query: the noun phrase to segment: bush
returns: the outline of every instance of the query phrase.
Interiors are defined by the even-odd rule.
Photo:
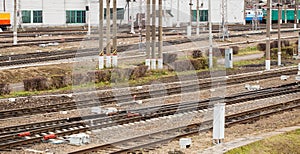
[[[177,58],[177,54],[167,53],[163,53],[163,63],[166,64],[170,64],[174,62]]]
[[[291,46],[290,45],[290,41],[288,40],[281,40],[281,45],[285,47]]]
[[[58,76],[52,76],[51,79],[51,87],[58,88],[66,87],[67,85],[66,81],[66,77],[64,76],[56,75]]]
[[[208,68],[208,59],[206,58],[196,58],[198,59],[186,60],[177,61],[172,64],[173,68],[170,70],[175,71],[179,71],[177,72],[192,70],[198,70]]]
[[[48,89],[47,80],[45,77],[34,77],[36,78],[32,78],[23,80],[24,86],[25,91],[32,91],[39,90],[37,91],[44,90]]]
[[[229,47],[233,49],[233,54],[235,55],[239,53],[239,47],[237,46],[231,46]]]
[[[265,51],[266,49],[266,43],[260,43],[257,45],[257,49],[260,51]]]
[[[72,77],[72,81],[73,85],[79,85],[84,83],[88,83],[86,82],[90,79],[87,77],[88,76],[80,73],[76,73],[78,74],[73,74]]]
[[[203,52],[200,50],[193,50],[192,55],[193,58],[198,58],[203,57]]]
[[[96,71],[95,74],[95,82],[97,83],[102,82],[106,82],[111,80],[111,70],[99,70],[101,71]]]
[[[136,79],[140,77],[144,77],[145,76],[148,69],[148,66],[142,65],[140,66],[139,66],[133,69],[133,71],[131,75],[130,79]]]
[[[4,83],[0,83],[0,95],[5,95],[10,94],[11,90],[9,86],[9,84]]]
[[[113,82],[124,81],[130,79],[133,72],[133,69],[129,68],[124,68],[126,69],[113,69],[111,72],[111,81]]]
[[[292,57],[293,55],[294,48],[292,47],[285,47],[287,48],[282,48],[281,52],[281,56],[283,59],[287,59]],[[271,49],[271,55],[270,55],[272,59],[277,59],[278,57],[278,48],[275,48]]]
[[[290,42],[287,40],[281,40],[281,47],[286,47],[290,46]],[[271,49],[274,48],[278,48],[278,40],[276,40],[272,42],[271,45]]]
[[[183,60],[179,61],[176,61],[170,65],[172,65],[172,69],[171,67],[170,70],[175,71],[182,72],[180,71],[192,70],[194,69],[193,65],[192,65],[190,60]]]
[[[197,59],[191,60],[191,62],[195,70],[205,69],[208,68],[209,63],[208,65],[208,59],[206,58],[199,58]]]
[[[225,54],[225,48],[213,48],[213,54],[215,57],[219,57],[223,56],[224,58]]]
[[[287,55],[292,56],[293,56],[295,51],[293,47],[289,46],[282,49],[286,50],[285,51]]]

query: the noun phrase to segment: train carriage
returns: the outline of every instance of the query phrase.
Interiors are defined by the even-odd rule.
[[[10,15],[10,13],[4,12],[0,12],[0,28],[3,29],[7,29],[7,27],[11,26]]]

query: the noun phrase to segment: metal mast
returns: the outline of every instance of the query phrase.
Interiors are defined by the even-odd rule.
[[[213,54],[212,50],[213,46],[212,41],[212,18],[211,20],[212,15],[211,17],[212,11],[211,4],[211,0],[208,0],[208,14],[209,30],[209,68],[213,68]]]
[[[110,0],[106,0],[106,44],[107,42],[106,51],[106,67],[110,68],[111,66],[111,43],[110,40],[111,42],[110,38],[111,40],[110,29],[111,29],[110,26],[110,21],[111,23],[110,19],[111,15],[110,14]]]
[[[14,0],[14,19],[13,34],[13,45],[17,45],[17,26],[18,28],[17,21],[17,0]]]
[[[156,0],[152,0],[152,42],[151,57],[152,61],[151,62],[151,69],[156,69],[156,57],[155,53],[156,45]]]
[[[113,0],[113,51],[112,60],[113,58],[112,63],[113,61],[112,65],[113,67],[117,67],[117,59],[118,61],[117,56],[117,0]]]
[[[151,64],[150,60],[151,62],[150,57],[151,59],[150,55],[150,51],[151,47],[150,40],[151,39],[150,34],[151,29],[150,24],[150,15],[151,9],[150,11],[151,0],[145,0],[147,1],[146,4],[147,2],[146,7],[146,24],[145,22],[146,26],[146,59],[145,63],[147,67],[148,66],[150,70],[151,65],[150,62]]]
[[[99,30],[98,28],[99,34],[99,69],[103,69],[104,67],[104,59],[103,55],[104,57],[103,46],[103,14],[104,10],[103,8],[103,4],[102,0],[99,0]]]
[[[264,69],[269,70],[270,70],[270,62],[271,64],[270,59],[270,32],[271,26],[270,28],[271,21],[270,14],[271,16],[271,12],[270,1],[272,0],[267,0],[267,23],[266,27],[267,25],[266,30],[267,30],[266,33],[267,31],[266,38],[267,36],[266,47],[266,59],[265,66],[266,68]]]
[[[281,66],[281,28],[282,14],[281,9],[282,11],[281,6],[281,0],[278,0],[278,66]]]
[[[162,18],[163,14],[162,7],[162,0],[159,0],[159,28],[158,26],[159,30],[159,35],[158,39],[159,43],[158,50],[158,69],[163,69],[163,58],[162,60],[163,56],[162,54],[163,44],[163,40],[162,36],[163,30],[162,24],[163,26],[162,20],[163,16]]]

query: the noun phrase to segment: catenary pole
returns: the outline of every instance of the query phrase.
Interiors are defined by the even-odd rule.
[[[103,15],[104,11],[103,6],[103,1],[101,0],[99,0],[99,30],[98,28],[99,34],[99,69],[103,69],[104,67],[104,58],[103,43],[103,35],[104,37],[103,32]]]
[[[109,68],[111,67],[111,39],[110,41],[111,37],[110,30],[111,30],[110,25],[111,22],[110,17],[111,19],[110,10],[110,0],[106,0],[106,44],[107,42],[106,51],[106,67]]]
[[[163,29],[162,24],[163,26],[162,19],[163,14],[162,11],[163,13],[162,8],[162,0],[159,0],[159,35],[158,39],[159,43],[158,50],[158,69],[163,69],[163,60],[162,58],[163,54],[162,56],[163,44],[163,39],[162,35]]]
[[[209,6],[208,10],[209,30],[209,68],[213,68],[213,55],[212,48],[213,50],[212,37],[212,13],[211,0],[208,0],[208,6]]]
[[[151,69],[156,69],[156,56],[155,52],[156,48],[156,0],[152,0],[152,42],[151,57]]]
[[[271,24],[270,20],[271,22],[270,14],[271,16],[271,12],[270,1],[272,0],[267,0],[267,24],[266,31],[267,29],[266,33],[267,31],[266,38],[267,36],[266,47],[266,55],[265,68],[266,70],[270,70],[270,27],[271,29],[270,24]]]
[[[282,14],[281,9],[282,11],[281,6],[281,0],[278,0],[278,66],[281,66],[281,28]]]
[[[118,61],[117,57],[118,59],[117,54],[117,0],[113,0],[113,46],[112,61],[112,65],[113,67],[117,67],[117,59]]]
[[[17,21],[17,0],[14,0],[14,19],[13,34],[13,45],[17,45],[17,26],[18,28]]]
[[[151,64],[150,60],[151,56],[150,58],[150,38],[151,40],[150,33],[151,29],[150,24],[150,12],[151,12],[150,8],[151,4],[151,0],[147,0],[146,9],[146,24],[145,22],[146,26],[146,62],[145,60],[146,67],[147,65],[150,70],[150,62]]]

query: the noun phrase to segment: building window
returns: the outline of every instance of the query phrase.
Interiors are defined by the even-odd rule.
[[[198,20],[203,21],[208,21],[208,10],[199,10],[199,17],[200,19]],[[197,19],[196,20],[197,10],[193,10],[193,20],[191,21],[196,21]]]
[[[33,23],[42,23],[43,21],[42,11],[33,11]]]
[[[117,20],[123,20],[124,19],[124,15],[125,11],[124,13],[124,8],[117,8]],[[110,8],[110,18],[113,19],[113,10],[114,9]],[[106,19],[106,8],[104,8],[104,19]]]
[[[29,10],[22,10],[22,23],[31,23],[31,11]]]
[[[78,10],[73,10],[69,11],[66,11],[66,23],[86,23],[86,11]]]

